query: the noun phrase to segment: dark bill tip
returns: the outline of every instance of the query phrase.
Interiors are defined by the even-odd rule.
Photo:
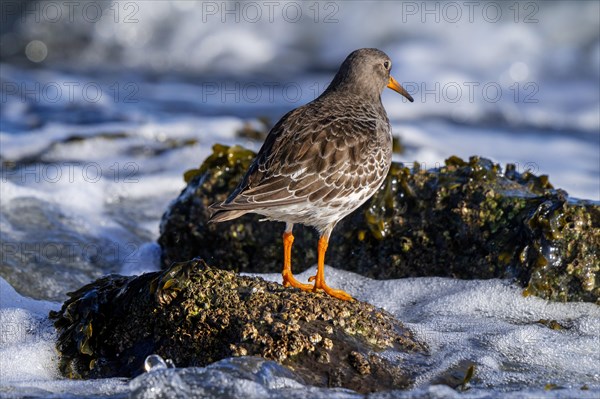
[[[402,95],[410,101],[410,102],[414,102],[414,100],[412,96],[392,77],[390,75],[390,79],[388,84],[387,87],[393,90]]]

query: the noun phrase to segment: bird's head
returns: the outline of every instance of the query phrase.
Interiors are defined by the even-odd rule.
[[[340,67],[329,88],[337,90],[343,90],[357,91],[365,95],[373,95],[380,96],[384,89],[388,87],[402,95],[412,102],[414,101],[412,97],[391,75],[392,61],[383,51],[373,48],[364,48],[353,51],[345,60]]]

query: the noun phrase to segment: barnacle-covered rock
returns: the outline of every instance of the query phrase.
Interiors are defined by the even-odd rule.
[[[394,163],[382,187],[370,200],[338,224],[331,238],[326,261],[330,265],[379,279],[422,276],[445,276],[468,279],[515,277],[525,288],[524,293],[562,301],[600,301],[600,206],[598,202],[571,199],[564,191],[554,189],[546,176],[536,176],[528,172],[520,173],[510,163],[505,169],[484,158],[472,157],[467,161],[451,156],[441,168],[422,171],[417,163],[411,167]],[[250,214],[226,223],[207,224],[209,204],[225,199],[239,182],[254,156],[252,152],[241,148],[216,145],[213,153],[199,169],[185,172],[188,185],[163,216],[160,240],[164,265],[200,256],[230,270],[256,272],[280,272],[282,267],[281,225],[272,222],[260,223],[261,216]],[[311,228],[295,228],[293,267],[296,272],[315,264],[317,235]]]
[[[404,359],[421,358],[427,348],[414,339],[409,331],[386,312],[365,303],[340,301],[321,293],[309,293],[250,277],[241,277],[233,272],[210,267],[202,260],[196,259],[188,262],[174,264],[164,271],[145,274],[137,277],[107,276],[70,294],[60,311],[50,313],[59,334],[57,346],[60,356],[59,366],[62,373],[69,378],[130,377],[142,372],[145,358],[153,353],[172,360],[177,367],[204,366],[224,358],[242,356],[257,356],[276,361],[289,368],[304,382],[318,386],[340,386],[362,392],[409,387],[412,380],[412,367],[388,361],[377,352],[386,348],[401,351]]]

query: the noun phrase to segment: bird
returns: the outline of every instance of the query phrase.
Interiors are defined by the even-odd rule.
[[[385,88],[390,88],[413,102],[414,98],[391,76],[392,60],[382,51],[375,48],[364,48],[352,51],[342,63],[330,84],[316,99],[287,113],[274,125],[241,181],[225,201],[211,205],[209,223],[225,222],[252,212],[263,216],[262,220],[285,222],[283,237],[284,256],[282,276],[284,285],[315,292],[322,290],[330,296],[343,300],[354,300],[348,293],[328,286],[325,281],[325,255],[331,233],[338,222],[366,202],[381,186],[390,168],[392,156],[392,137],[391,126],[381,100],[381,95]],[[319,232],[316,275],[309,278],[313,285],[299,282],[292,273],[291,252],[294,239],[292,231],[295,223],[313,227]]]

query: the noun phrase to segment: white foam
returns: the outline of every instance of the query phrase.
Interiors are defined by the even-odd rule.
[[[53,328],[48,319],[48,311],[57,309],[59,305],[51,302],[34,300],[19,295],[4,279],[0,278],[0,379],[3,383],[11,383],[27,381],[39,381],[58,379],[57,356],[54,345],[56,336]]]
[[[120,274],[129,276],[142,274],[143,273],[156,271],[160,270],[160,260],[161,250],[159,245],[154,242],[143,244],[134,254],[133,256],[124,259],[120,272]]]
[[[428,385],[431,380],[467,360],[476,364],[476,374],[471,383],[471,394],[497,392],[510,393],[513,389],[526,390],[522,397],[531,398],[542,392],[546,384],[553,384],[565,388],[571,395],[585,385],[592,391],[582,391],[584,396],[600,391],[600,354],[597,348],[600,336],[600,307],[590,303],[556,303],[533,297],[524,297],[520,288],[504,280],[479,280],[467,281],[442,278],[415,278],[379,281],[327,267],[326,277],[330,286],[344,289],[358,299],[367,301],[392,313],[428,345],[431,353],[427,361],[427,372],[420,373],[417,378],[417,388],[414,393],[433,390],[452,392],[445,388],[435,388]],[[126,389],[122,380],[116,379],[77,382],[60,380],[57,368],[57,355],[54,348],[56,335],[47,317],[48,311],[59,308],[59,304],[25,298],[16,293],[5,280],[0,280],[0,324],[3,338],[0,347],[0,379],[21,392],[44,389],[53,392],[121,392]],[[145,252],[151,263],[159,258],[154,244],[149,244]],[[540,320],[554,320],[566,328],[561,330],[554,330],[542,324]],[[259,389],[254,383],[247,387],[241,382],[234,384],[238,393]],[[270,281],[280,281],[280,274],[258,275]],[[297,276],[302,282],[313,274],[314,270],[308,270]],[[392,396],[407,397],[411,391]],[[326,394],[318,390],[316,398]],[[136,273],[142,270],[129,270]]]
[[[546,383],[576,389],[585,385],[600,391],[600,351],[597,346],[600,341],[600,307],[591,303],[560,303],[547,301],[536,297],[523,297],[521,288],[505,280],[460,280],[444,278],[413,278],[379,281],[327,267],[326,276],[329,286],[343,289],[356,298],[373,304],[390,312],[411,329],[417,337],[428,343],[431,351],[430,370],[417,377],[417,386],[424,386],[437,376],[466,360],[476,363],[476,374],[484,386],[507,390],[526,387],[543,389]],[[541,323],[542,320],[556,321],[566,328],[556,331]],[[300,281],[306,281],[315,271],[310,269],[297,276]],[[272,281],[281,282],[279,273],[260,276]]]

